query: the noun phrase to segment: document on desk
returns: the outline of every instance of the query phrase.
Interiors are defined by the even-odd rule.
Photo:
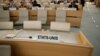
[[[16,36],[16,34],[21,30],[1,30],[0,32],[0,36],[3,37],[12,36]]]
[[[21,32],[16,36],[16,39],[29,39],[34,41],[45,42],[59,43],[63,42],[68,43],[78,43],[77,38],[77,34],[76,34],[72,32],[68,33],[69,32],[59,32],[47,31],[48,32],[44,31],[25,31],[25,30]],[[31,37],[31,38],[30,39],[30,37]]]
[[[61,37],[59,35],[51,34],[50,32],[48,33],[40,31],[23,31],[19,33],[16,37],[16,38],[13,39],[28,39],[36,41],[47,42],[60,42],[61,41]]]

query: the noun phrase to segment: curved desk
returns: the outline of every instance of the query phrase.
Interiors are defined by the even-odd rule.
[[[86,38],[82,32],[64,32],[48,31],[42,31],[26,30],[17,31],[15,30],[7,30],[9,31],[2,30],[4,31],[0,31],[0,44],[3,45],[7,44],[12,46],[12,56],[91,56],[93,48],[93,47],[90,43]],[[59,35],[61,39],[57,41],[47,40],[41,40],[35,39],[35,38],[37,34],[46,35]],[[16,34],[16,37],[12,39],[8,39],[4,37],[8,34]],[[29,36],[32,36],[32,39],[29,38]]]

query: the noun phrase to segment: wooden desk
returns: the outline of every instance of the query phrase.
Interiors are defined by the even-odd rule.
[[[78,42],[76,42],[70,43],[70,41],[68,42],[63,42],[63,41],[55,43],[56,42],[46,42],[40,41],[29,39],[23,39],[25,38],[19,39],[7,39],[0,37],[0,43],[1,45],[5,44],[3,45],[7,44],[12,46],[12,56],[92,56],[93,47],[90,43],[86,38],[82,32],[77,32],[79,33],[74,33],[77,37],[74,38],[77,40],[74,40]],[[63,33],[66,37],[66,41],[67,39],[68,41],[67,37],[70,35],[70,37],[73,32],[54,32],[53,33],[58,34],[59,34],[63,36]],[[37,32],[37,31],[34,32],[39,34],[39,32],[40,32],[40,35],[41,33],[46,34],[51,34],[52,32],[41,32],[42,31]],[[30,32],[30,34],[33,34],[34,31],[31,30],[31,31],[28,31],[28,34]],[[24,34],[24,32],[27,34],[25,31],[20,33],[23,33],[18,36],[20,36]],[[73,39],[71,36],[69,39],[72,38]],[[65,35],[69,35],[67,36]]]

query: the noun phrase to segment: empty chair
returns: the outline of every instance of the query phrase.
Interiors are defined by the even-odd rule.
[[[65,22],[66,18],[66,11],[62,9],[57,9],[56,12],[56,19],[54,19],[58,22]]]
[[[47,10],[43,9],[38,9],[37,16],[37,20],[42,22],[42,24],[46,24],[47,18]]]
[[[0,45],[0,56],[11,56],[11,46],[9,45]]]
[[[9,21],[10,19],[9,11],[4,11],[0,10],[0,21]]]
[[[50,26],[50,30],[61,31],[70,31],[70,23],[62,22],[51,22]]]
[[[44,8],[49,7],[49,3],[48,2],[44,2],[43,5],[43,7],[46,7]]]
[[[61,8],[65,7],[65,4],[64,3],[60,3],[59,7]]]
[[[54,3],[50,3],[50,7],[54,9],[55,9],[56,5]]]
[[[41,29],[41,24],[42,26],[41,21],[24,21],[23,25],[23,29]]]
[[[19,20],[15,23],[18,24],[23,24],[23,20],[24,21],[28,20],[29,16],[28,18],[28,10],[24,8],[20,8],[19,11]]]
[[[27,8],[32,8],[32,7],[31,3],[27,2],[26,5],[27,3]]]
[[[0,22],[0,29],[13,29],[13,22]]]

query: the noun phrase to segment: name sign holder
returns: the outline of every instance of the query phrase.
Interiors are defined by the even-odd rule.
[[[42,41],[40,40],[47,41],[60,41],[61,39],[62,38],[58,35],[47,35],[43,34],[45,35],[42,34],[38,34],[35,38],[35,40],[38,40]],[[33,37],[34,37],[34,36],[33,35]]]

